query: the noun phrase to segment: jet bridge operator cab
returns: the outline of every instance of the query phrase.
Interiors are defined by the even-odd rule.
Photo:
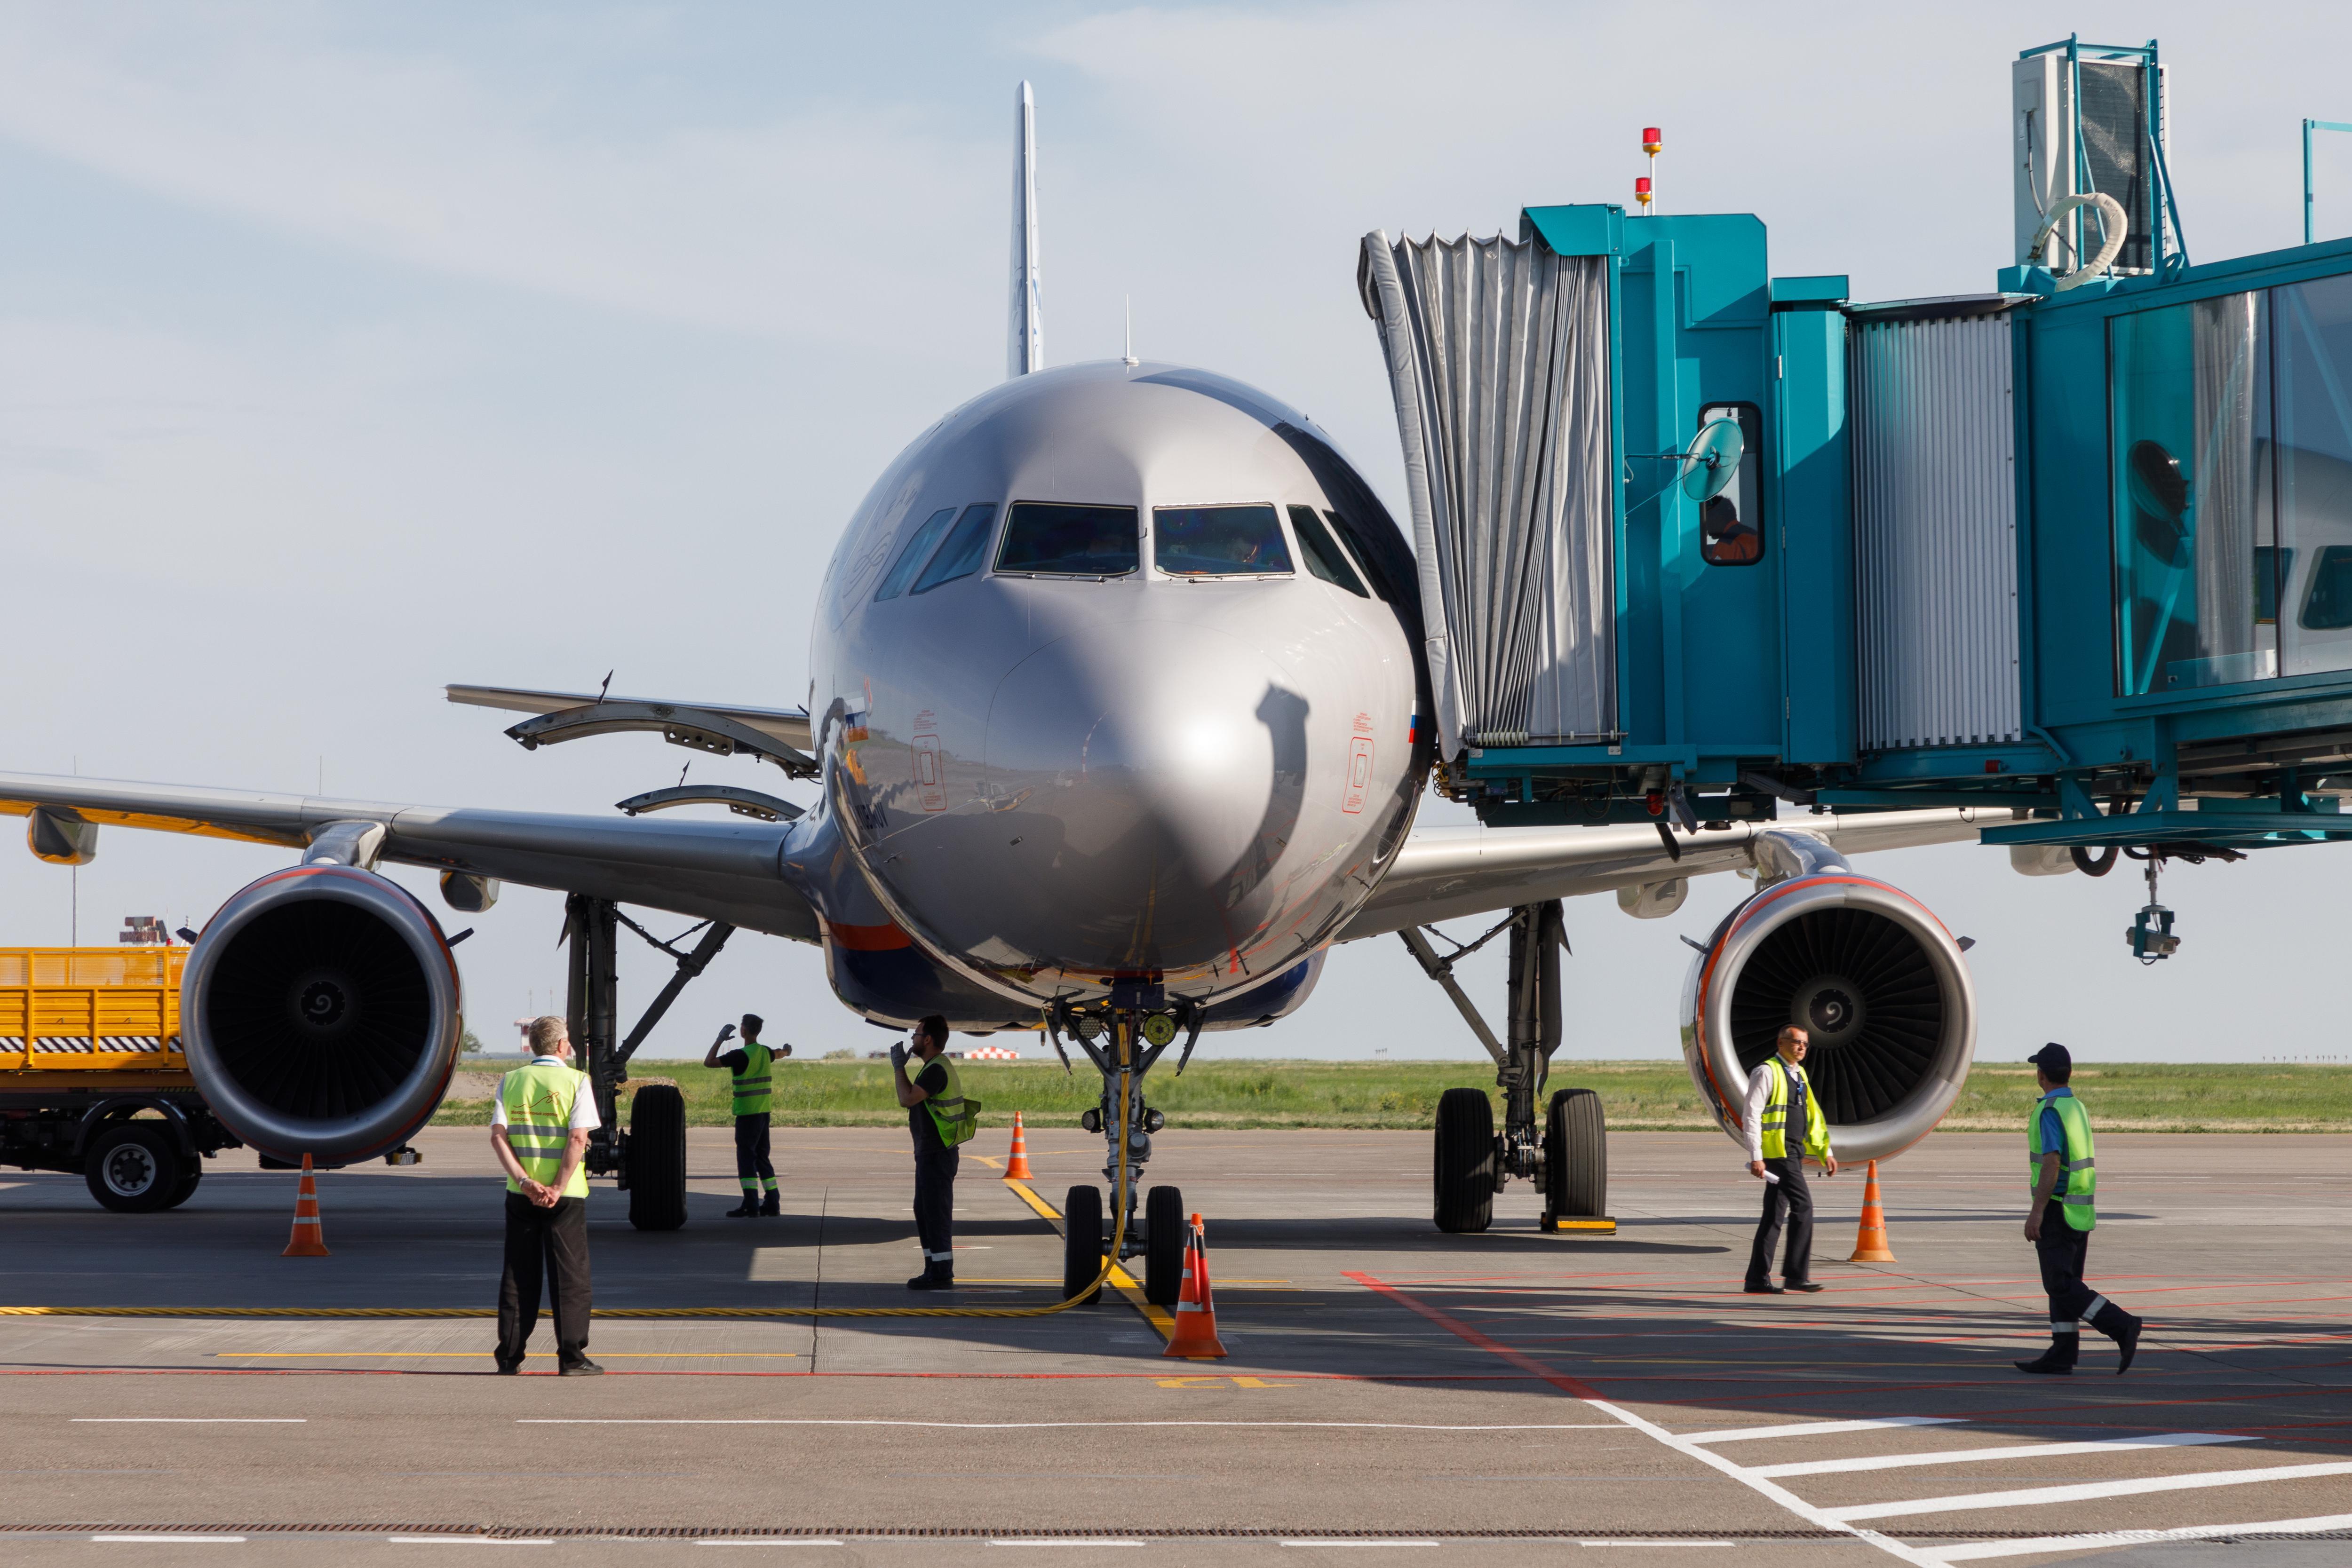
[[[2022,874],[2107,873],[2121,857],[2141,863],[2148,893],[2124,938],[2148,963],[2180,946],[2156,885],[2162,866],[2352,838],[2338,801],[2352,789],[2352,241],[2191,265],[2166,166],[2168,127],[2158,47],[2067,41],[2025,51],[2011,67],[2016,210],[1992,292],[1862,304],[1841,276],[1773,277],[1764,225],[1750,214],[1641,215],[1607,204],[1528,206],[1512,238],[1364,238],[1357,278],[1392,382],[1422,580],[1440,788],[1494,826],[1647,825],[1672,862],[1746,832],[1759,890],[1700,947],[1680,1020],[1694,1080],[1728,1132],[1738,1126],[1738,1089],[1785,1023],[1812,1030],[1812,1071],[1845,1157],[1896,1152],[1926,1134],[1952,1102],[1974,1050],[1964,946],[1908,896],[1804,850],[1803,814],[1967,807]],[[1559,1030],[1539,965],[1498,1061],[1507,1098],[1503,1167],[1545,1168],[1531,1097]],[[1618,892],[1633,918],[1672,915],[1687,885],[1671,873]]]

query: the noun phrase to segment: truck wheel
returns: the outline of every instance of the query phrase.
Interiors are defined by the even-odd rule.
[[[187,1155],[183,1158],[178,1179],[169,1198],[163,1207],[166,1208],[175,1208],[184,1203],[195,1191],[205,1173],[201,1157],[196,1155]]]
[[[639,1230],[670,1231],[682,1228],[687,1219],[686,1195],[687,1166],[686,1116],[682,1092],[676,1085],[648,1084],[637,1089],[632,1100],[627,1155],[629,1180],[629,1216],[631,1224]]]
[[[1163,1307],[1173,1307],[1180,1299],[1189,1228],[1183,1209],[1181,1189],[1172,1186],[1157,1186],[1147,1190],[1145,1296],[1150,1302]]]
[[[84,1176],[90,1193],[101,1206],[117,1212],[136,1213],[154,1212],[169,1206],[181,1175],[178,1153],[161,1125],[136,1122],[120,1122],[108,1124],[93,1137],[84,1155]]]
[[[1545,1145],[1546,1207],[1557,1218],[1601,1218],[1607,1215],[1607,1170],[1605,1118],[1600,1096],[1591,1089],[1570,1088],[1554,1092],[1548,1107]]]
[[[1065,1266],[1063,1293],[1065,1301],[1084,1294],[1084,1304],[1097,1304],[1101,1295],[1097,1282],[1103,1270],[1104,1239],[1102,1225],[1102,1194],[1091,1185],[1068,1188],[1064,1213]]]
[[[1443,1232],[1480,1233],[1489,1227],[1496,1187],[1496,1151],[1491,1102],[1485,1092],[1472,1087],[1445,1090],[1438,1103],[1434,1144],[1434,1222]]]

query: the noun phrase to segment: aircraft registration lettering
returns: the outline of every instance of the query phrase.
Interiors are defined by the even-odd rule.
[[[1359,735],[1352,739],[1348,765],[1342,810],[1349,814],[1360,814],[1371,780],[1374,743],[1370,737]]]

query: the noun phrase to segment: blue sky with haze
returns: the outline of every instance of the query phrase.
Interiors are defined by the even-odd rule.
[[[906,440],[1002,375],[1011,99],[1022,77],[1037,84],[1048,362],[1115,356],[1128,296],[1139,352],[1234,373],[1305,409],[1334,433],[1402,514],[1394,421],[1352,273],[1364,231],[1509,231],[1523,204],[1629,199],[1642,125],[1664,127],[1664,206],[1761,214],[1778,273],[1847,272],[1861,298],[1983,290],[2010,246],[2007,60],[2070,26],[2096,40],[2161,37],[2171,68],[2174,166],[2192,254],[2210,259],[2295,241],[2298,117],[2352,119],[2340,7],[2277,5],[2252,30],[2214,6],[1274,6],[1244,8],[312,5],[12,5],[0,21],[0,497],[14,678],[0,686],[0,768],[299,791],[395,800],[590,811],[675,779],[687,754],[639,737],[523,754],[493,715],[442,702],[445,681],[563,685],[781,705],[805,691],[809,606],[841,520]],[[2167,878],[2188,942],[2179,959],[2143,971],[2123,949],[2137,880],[2018,879],[1997,852],[1955,847],[1872,861],[1976,937],[1984,1056],[2012,1059],[2048,1037],[2112,1058],[2331,1054],[2342,851],[2280,854]],[[1746,884],[1702,882],[1678,918],[1635,924],[1603,899],[1570,903],[1572,1055],[1671,1054],[1683,959]],[[1276,1030],[1212,1041],[1222,1053],[1469,1055],[1475,1046],[1390,939],[1339,951],[1307,1009]],[[719,1020],[751,1007],[805,1051],[883,1042],[832,999],[814,950],[742,936],[655,1037],[654,1052],[696,1055]],[[131,913],[195,924],[282,852],[110,830],[79,879],[82,940],[102,942]],[[511,888],[463,950],[470,1019],[493,1042],[562,983],[557,895]],[[18,852],[0,857],[0,944],[63,943],[72,879]],[[2322,233],[2352,233],[2352,136],[2322,145]],[[624,956],[625,1011],[662,978],[640,950]],[[694,777],[774,788],[752,763],[702,759]],[[1499,1011],[1499,964],[1465,969]]]

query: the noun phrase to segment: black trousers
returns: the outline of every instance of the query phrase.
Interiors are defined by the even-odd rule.
[[[734,1130],[737,1170],[740,1183],[749,1192],[761,1176],[772,1181],[776,1174],[771,1158],[770,1113],[763,1113],[753,1115],[739,1115],[734,1121]]]
[[[498,1356],[508,1363],[520,1363],[539,1315],[543,1278],[552,1293],[559,1361],[566,1364],[584,1359],[590,1331],[592,1289],[584,1197],[560,1197],[551,1208],[540,1208],[522,1194],[506,1195],[504,1262],[499,1305]]]
[[[1788,1237],[1782,1272],[1786,1285],[1809,1281],[1814,1207],[1800,1157],[1765,1160],[1766,1170],[1780,1179],[1763,1183],[1762,1212],[1753,1242],[1746,1283],[1769,1284],[1773,1256],[1785,1223]]]
[[[2035,1249],[2046,1297],[2054,1351],[2062,1357],[2072,1358],[2079,1347],[2080,1322],[2087,1318],[2099,1332],[2113,1335],[2130,1320],[2123,1310],[2084,1283],[2090,1231],[2077,1229],[2065,1219],[2063,1204],[2053,1200],[2046,1204]]]
[[[924,1254],[925,1272],[935,1277],[950,1277],[953,1271],[952,1245],[953,1186],[960,1163],[960,1151],[918,1136],[915,1142],[915,1180],[913,1207],[918,1234]]]

